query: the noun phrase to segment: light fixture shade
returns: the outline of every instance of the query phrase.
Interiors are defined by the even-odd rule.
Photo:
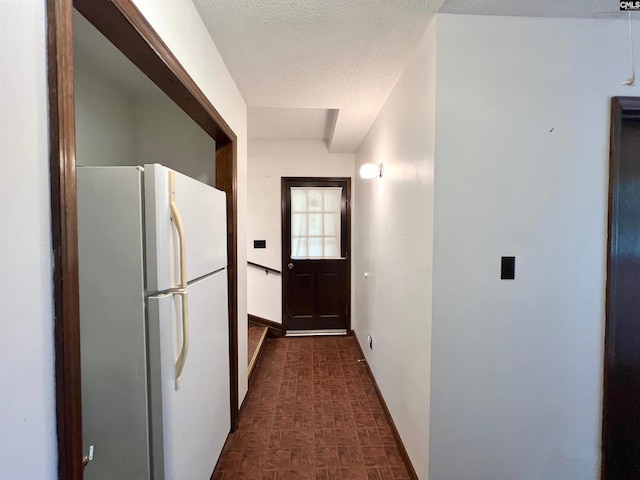
[[[365,163],[361,167],[359,172],[361,178],[366,179],[370,179],[378,177],[382,177],[383,169],[382,164]]]

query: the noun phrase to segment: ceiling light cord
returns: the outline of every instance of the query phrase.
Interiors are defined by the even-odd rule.
[[[632,31],[631,17],[631,13],[629,10],[628,15],[629,37],[630,53],[631,69],[632,73],[631,77],[621,84],[623,85],[628,86],[635,86],[635,76],[634,55],[634,51]]]

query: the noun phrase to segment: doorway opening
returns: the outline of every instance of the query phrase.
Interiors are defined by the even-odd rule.
[[[626,478],[640,478],[640,321],[640,256],[638,248],[640,244],[640,141],[640,98],[614,97],[612,101],[611,120],[611,147],[609,177],[609,233],[608,238],[604,381],[601,479],[612,480]]]
[[[81,479],[83,474],[81,376],[77,228],[76,154],[72,19],[74,7],[115,46],[124,54],[216,142],[210,156],[215,159],[215,187],[225,192],[227,199],[227,243],[229,326],[230,394],[231,430],[235,430],[238,421],[237,266],[237,140],[235,134],[139,11],[131,0],[47,0],[51,200],[54,273],[57,435],[58,443],[58,477],[72,480]]]

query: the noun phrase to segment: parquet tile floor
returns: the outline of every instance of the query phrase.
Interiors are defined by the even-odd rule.
[[[397,480],[410,478],[365,365],[358,362],[360,354],[355,337],[303,337],[268,339],[251,380],[248,394],[241,412],[238,430],[229,436],[211,480]]]

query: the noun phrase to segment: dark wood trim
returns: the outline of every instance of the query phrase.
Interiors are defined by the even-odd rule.
[[[56,402],[58,453],[58,477],[66,479],[82,479],[82,439],[79,300],[77,233],[77,211],[75,165],[75,117],[73,65],[72,18],[72,0],[47,0],[47,41],[48,57],[50,169],[51,220],[54,270],[53,275],[54,306]]]
[[[351,218],[352,214],[351,203],[351,198],[352,190],[350,177],[281,177],[281,267],[283,272],[288,262],[288,257],[287,253],[290,247],[290,240],[287,235],[288,221],[286,213],[287,197],[287,189],[291,186],[298,184],[311,187],[322,187],[331,182],[346,182],[346,203],[343,207],[343,212],[346,216],[346,224],[341,233],[342,237],[341,242],[345,249],[342,254],[346,259],[347,264],[346,283],[347,292],[346,297],[346,311],[347,323],[346,328],[347,332],[351,331],[351,247]],[[286,335],[287,327],[286,296],[285,284],[286,275],[282,275],[282,285],[281,289],[282,305],[282,320],[283,330]]]
[[[54,261],[54,274],[56,378],[56,398],[58,453],[58,477],[67,480],[82,479],[82,439],[79,300],[77,240],[77,193],[75,173],[75,118],[73,64],[72,12],[74,6],[161,89],[216,141],[216,186],[226,192],[228,200],[229,321],[230,343],[229,349],[231,384],[230,406],[231,410],[231,430],[235,431],[238,422],[237,239],[237,137],[144,17],[130,0],[47,0],[50,163],[52,238]]]
[[[622,119],[622,107],[618,98],[613,97],[611,102],[610,135],[609,178],[608,203],[607,274],[605,308],[605,330],[604,353],[603,386],[601,461],[601,469],[600,476],[601,480],[606,480],[606,441],[609,425],[607,416],[608,402],[609,379],[611,370],[612,356],[611,336],[609,327],[611,318],[610,310],[611,298],[611,278],[613,262],[612,238],[613,214],[615,207],[615,197],[614,193],[617,180],[614,173],[617,169],[620,158],[619,150],[621,137]]]
[[[246,263],[250,266],[262,269],[263,270],[268,274],[269,272],[277,274],[281,274],[281,271],[272,268],[256,263],[249,261]]]
[[[607,464],[608,458],[607,443],[613,435],[613,423],[609,417],[609,413],[615,408],[610,403],[614,394],[610,393],[614,388],[615,370],[615,316],[614,293],[616,289],[617,271],[616,264],[620,263],[619,252],[616,214],[619,209],[619,200],[618,195],[623,182],[620,177],[622,161],[622,139],[623,122],[631,120],[637,123],[640,119],[640,97],[613,97],[611,101],[609,176],[607,263],[605,321],[604,365],[603,378],[603,402],[601,456],[601,480],[611,480],[607,476],[608,469]],[[625,367],[617,366],[619,370]]]
[[[284,330],[282,324],[253,315],[248,314],[248,321],[268,328],[268,338],[280,338],[284,337]]]
[[[359,341],[356,333],[352,330],[350,333],[361,355],[362,362],[371,378],[374,388],[382,406],[384,414],[389,422],[394,438],[399,448],[399,451],[408,471],[411,480],[418,480],[418,477],[402,441],[389,410],[371,369],[369,366]]]
[[[227,232],[228,266],[229,338],[230,382],[231,431],[233,432],[237,429],[239,417],[238,380],[238,311],[237,299],[238,285],[237,224],[237,142],[234,137],[233,142],[223,145],[216,144],[216,187],[224,191],[227,195]]]
[[[224,145],[236,139],[236,135],[177,59],[164,42],[131,0],[73,0],[75,8],[162,90],[219,144]]]

